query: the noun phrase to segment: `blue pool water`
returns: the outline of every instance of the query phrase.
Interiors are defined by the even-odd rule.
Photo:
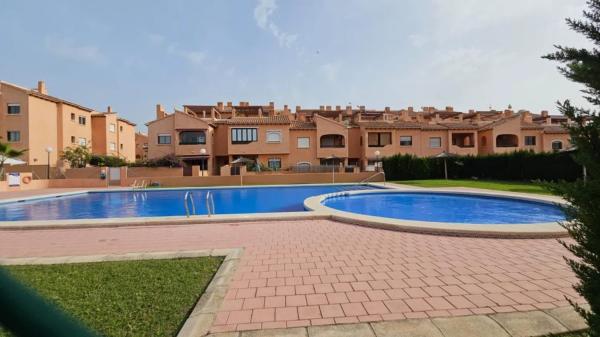
[[[518,224],[552,222],[565,220],[562,210],[554,205],[538,202],[496,197],[478,196],[444,193],[425,193],[392,192],[388,193],[361,194],[328,198],[322,203],[326,206],[339,210],[367,215],[407,220],[439,222],[467,223],[484,224]]]
[[[47,198],[30,201],[0,204],[0,221],[39,220],[138,217],[169,216],[182,216],[186,214],[183,201],[186,191],[193,191],[197,215],[207,214],[205,198],[209,190],[213,195],[216,214],[229,214],[304,211],[303,200],[309,197],[322,194],[350,190],[374,189],[372,186],[354,185],[321,185],[319,186],[261,187],[210,189],[152,190],[138,191],[108,192],[93,192],[55,198]]]

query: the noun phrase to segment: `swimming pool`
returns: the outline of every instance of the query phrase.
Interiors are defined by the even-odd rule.
[[[383,192],[379,193],[359,193],[339,194],[325,198],[321,203],[325,206],[337,210],[365,215],[404,220],[410,220],[430,222],[472,224],[532,224],[556,222],[565,220],[564,214],[560,208],[550,203],[521,199],[494,196],[451,193],[427,192]]]
[[[44,198],[19,202],[0,203],[0,221],[49,220],[72,219],[121,218],[146,217],[185,216],[184,196],[187,191],[192,191],[197,215],[206,215],[207,211],[205,202],[206,194],[210,191],[213,196],[215,207],[215,214],[232,214],[255,213],[288,212],[306,211],[303,205],[304,199],[312,196],[343,191],[364,190],[378,188],[370,185],[308,185],[304,186],[275,186],[263,187],[217,188],[164,189],[131,191],[112,191],[90,192],[58,197]]]

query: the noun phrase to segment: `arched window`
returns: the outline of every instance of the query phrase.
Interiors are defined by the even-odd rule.
[[[563,149],[563,142],[559,140],[553,140],[551,144],[553,152],[554,151],[559,151]]]
[[[501,134],[496,137],[496,147],[518,147],[518,138],[516,135],[512,134]]]

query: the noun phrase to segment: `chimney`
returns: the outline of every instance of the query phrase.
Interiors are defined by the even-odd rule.
[[[112,109],[110,105],[108,106],[107,107],[107,113],[112,113]]]
[[[231,107],[230,108],[232,107],[232,102],[230,101],[227,102],[227,107]]]
[[[386,113],[390,113],[391,110],[390,107],[385,107],[384,110]]]
[[[453,112],[453,107],[451,106],[446,106],[445,109],[446,112]]]
[[[340,105],[336,105],[336,111],[341,111],[341,106]]]
[[[272,109],[276,108],[275,107],[275,103],[271,101],[270,103],[269,101],[269,107]]]
[[[47,91],[46,86],[44,81],[38,81],[37,90],[40,94],[48,95]]]
[[[322,104],[319,108],[320,111],[324,111],[325,108]]]
[[[288,105],[284,105],[284,106],[283,110],[286,115],[290,113],[290,111]]]
[[[459,113],[458,118],[459,122],[463,122],[463,113]]]
[[[165,117],[165,112],[163,106],[161,104],[157,104],[156,107],[156,120],[161,119]]]
[[[295,108],[295,112],[298,113],[300,112],[301,108],[300,104],[299,106],[298,104]]]
[[[409,121],[411,120],[411,116],[409,114],[410,110],[411,112],[412,107],[409,107],[409,110],[402,110],[401,113],[401,120],[405,121]]]
[[[347,105],[345,109],[347,115],[351,115],[352,113],[352,107],[351,105]]]
[[[545,118],[549,116],[547,115],[549,115],[547,110],[543,110],[542,112],[541,110],[541,116]]]
[[[507,109],[505,110],[504,111],[504,117],[509,117],[513,115],[513,111],[508,109]]]
[[[522,114],[522,120],[527,123],[532,123],[533,121],[533,119],[531,113],[528,111],[523,111]]]
[[[366,106],[362,105],[359,107],[361,111],[365,111],[365,107]]]
[[[469,111],[469,114],[474,114],[475,112],[475,110],[473,109],[469,109],[468,113]]]
[[[224,102],[217,102],[217,109],[220,111],[222,111],[224,106],[223,103]]]
[[[414,108],[411,106],[410,105],[407,109],[409,113],[410,113],[414,112]]]
[[[331,111],[331,106],[329,105],[327,105],[326,108],[327,111]]]

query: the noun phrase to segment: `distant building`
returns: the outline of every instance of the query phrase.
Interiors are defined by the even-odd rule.
[[[123,118],[117,116],[117,113],[112,112],[110,105],[105,112],[92,114],[92,152],[95,154],[108,155],[122,158],[129,162],[134,162],[136,153],[135,142],[135,124]]]
[[[140,132],[136,132],[135,135],[135,156],[136,160],[147,160],[148,158],[148,136],[145,134]]]
[[[153,159],[173,153],[187,165],[200,165],[207,168],[211,174],[219,174],[221,167],[243,157],[259,162],[274,170],[332,164],[346,166],[353,166],[366,171],[374,170],[376,162],[383,157],[406,153],[421,156],[434,156],[444,151],[461,155],[472,155],[508,152],[518,150],[531,150],[536,152],[555,151],[566,148],[570,145],[568,132],[562,125],[569,121],[563,116],[551,116],[545,111],[535,115],[526,110],[515,112],[510,109],[502,111],[477,111],[459,112],[450,107],[440,110],[433,107],[425,107],[416,112],[412,107],[404,109],[367,110],[364,106],[358,108],[321,106],[317,109],[304,109],[298,105],[293,113],[287,106],[277,110],[273,102],[266,105],[251,105],[247,102],[241,102],[237,105],[219,102],[215,105],[184,105],[182,110],[167,114],[161,105],[157,105],[156,118],[148,123],[148,158]]]
[[[94,153],[117,155],[132,162],[135,157],[135,147],[134,124],[118,117],[114,112],[97,113],[93,109],[64,99],[49,95],[44,81],[38,81],[37,88],[30,89],[0,80],[0,142],[10,143],[12,147],[19,149],[27,149],[26,153],[21,158],[33,167],[40,166],[62,167],[65,163],[59,159],[61,152],[68,148],[81,145],[88,146]],[[113,123],[115,127],[115,132],[110,132]],[[111,150],[114,141],[116,150]],[[48,162],[48,149],[51,149]]]

